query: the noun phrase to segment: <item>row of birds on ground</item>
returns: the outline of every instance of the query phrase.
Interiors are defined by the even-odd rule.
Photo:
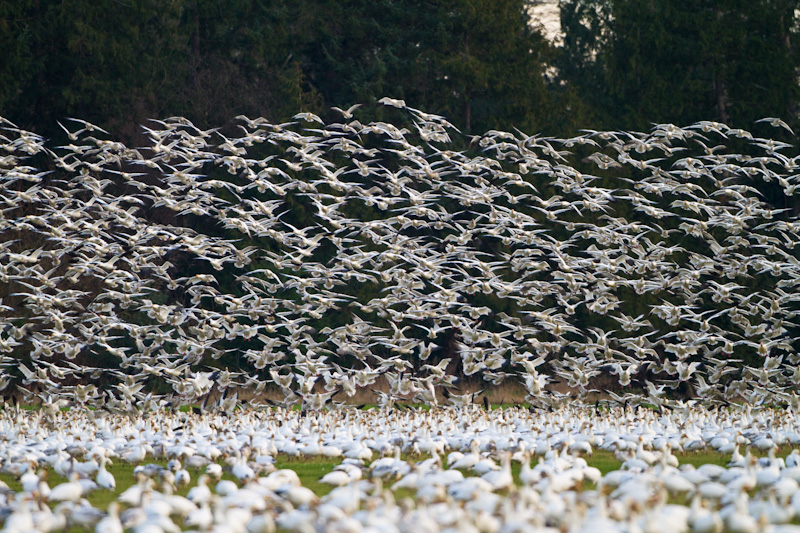
[[[473,389],[517,382],[533,404],[554,406],[601,387],[610,399],[665,405],[681,397],[797,406],[800,359],[796,352],[799,269],[795,194],[800,174],[792,146],[773,138],[792,133],[780,119],[764,119],[772,136],[761,137],[711,121],[684,127],[657,123],[650,132],[585,131],[566,139],[499,131],[465,137],[445,119],[385,97],[373,111],[386,120],[361,123],[356,117],[364,108],[336,109],[337,123],[304,111],[282,125],[241,116],[224,128],[202,130],[183,117],[154,120],[144,127],[144,146],[131,148],[110,139],[102,128],[77,118],[63,121],[67,144],[51,147],[48,140],[2,119],[0,134],[0,386],[31,401],[89,403],[122,412],[212,398],[228,411],[242,393],[317,410],[371,389],[382,406],[403,399],[435,405],[446,400],[463,406],[474,400]]]
[[[184,413],[160,410],[133,417],[79,409],[54,412],[7,409],[0,411],[0,472],[16,479],[15,491],[0,483],[0,521],[7,532],[94,530],[98,533],[204,531],[232,533],[301,532],[558,532],[620,532],[787,533],[800,531],[800,454],[796,449],[780,458],[775,450],[800,444],[797,412],[742,406],[709,409],[684,404],[672,412],[617,407],[600,411],[585,406],[540,413],[514,407],[487,412],[475,406],[432,410],[348,410],[302,413],[297,410],[243,408],[231,413]],[[315,494],[293,470],[276,466],[288,457],[320,459],[335,467],[315,481],[333,488],[326,496]],[[700,450],[730,457],[728,464],[680,464],[680,459]],[[615,457],[620,467],[605,473],[591,465],[593,452]],[[114,492],[107,512],[90,504],[96,490]],[[56,485],[53,474],[69,479]],[[124,468],[108,469],[112,465],[129,464]]]

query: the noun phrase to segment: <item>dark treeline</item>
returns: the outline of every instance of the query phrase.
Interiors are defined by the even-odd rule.
[[[285,121],[301,109],[326,115],[330,107],[369,102],[384,96],[404,99],[412,106],[449,117],[456,126],[469,133],[516,127],[529,133],[568,134],[579,128],[647,130],[654,122],[692,123],[698,120],[717,120],[749,129],[755,119],[775,115],[797,125],[797,0],[704,0],[691,2],[666,0],[566,0],[561,3],[563,40],[553,45],[530,22],[526,0],[355,0],[351,1],[239,0],[117,0],[111,3],[82,0],[0,2],[0,113],[25,128],[53,136],[61,134],[55,121],[76,116],[104,126],[115,136],[133,143],[142,123],[152,117],[185,116],[199,125],[220,126],[241,114]]]

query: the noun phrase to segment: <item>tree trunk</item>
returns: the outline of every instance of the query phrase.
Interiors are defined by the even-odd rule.
[[[193,6],[193,33],[191,39],[191,52],[195,59],[199,57],[200,51],[200,27],[199,6],[196,2]]]
[[[469,89],[466,89],[465,94],[465,130],[468,134],[471,130],[471,106],[470,93]]]
[[[728,103],[727,91],[726,90],[724,80],[717,70],[714,74],[714,87],[716,99],[716,104],[718,115],[720,122],[727,124],[729,123],[729,116],[727,111]]]

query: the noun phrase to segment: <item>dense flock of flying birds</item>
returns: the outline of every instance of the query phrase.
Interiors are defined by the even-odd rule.
[[[202,130],[181,116],[151,121],[144,127],[143,146],[132,148],[110,139],[101,127],[75,118],[60,123],[68,142],[59,146],[2,118],[0,128],[0,383],[5,395],[50,405],[90,405],[120,414],[200,402],[228,412],[245,396],[250,403],[300,404],[306,410],[337,407],[369,393],[383,407],[399,401],[467,406],[485,389],[514,384],[531,405],[553,408],[597,390],[603,400],[671,407],[695,400],[711,403],[741,402],[799,407],[800,357],[796,352],[798,300],[798,159],[791,145],[773,138],[793,134],[783,121],[768,118],[753,126],[773,133],[765,138],[711,121],[683,127],[657,123],[650,132],[589,131],[564,139],[497,131],[469,138],[443,118],[385,97],[371,112],[385,120],[360,123],[360,107],[332,110],[333,122],[306,111],[281,124],[240,116],[223,128]]]

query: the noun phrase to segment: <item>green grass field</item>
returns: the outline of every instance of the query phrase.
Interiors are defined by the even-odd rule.
[[[342,460],[323,457],[293,457],[281,455],[276,457],[275,467],[279,469],[290,469],[296,471],[303,486],[309,488],[319,496],[324,496],[332,490],[331,486],[318,482],[325,475],[336,467]],[[106,468],[115,476],[117,485],[114,491],[99,489],[94,491],[87,496],[88,501],[95,507],[104,509],[124,491],[135,483],[133,473],[134,465],[118,461]],[[731,460],[729,456],[714,452],[694,452],[677,454],[680,464],[691,464],[697,466],[710,463],[724,466]],[[599,469],[604,475],[621,467],[621,462],[610,452],[598,450],[586,458],[588,464]],[[16,492],[21,490],[20,480],[16,477],[8,474],[0,474],[0,480],[8,485],[9,489]],[[177,490],[177,494],[185,496],[191,486],[195,485],[198,477],[203,471],[196,469],[187,469],[192,477],[190,485]],[[51,488],[68,480],[52,472],[47,472],[46,479]],[[512,462],[512,473],[517,483],[521,464]],[[790,447],[784,447],[776,454],[782,458],[792,451]],[[145,463],[153,463],[166,468],[166,461],[148,459]],[[410,491],[398,491],[397,497],[414,496]],[[410,462],[426,458],[405,456],[404,459]],[[224,472],[223,479],[235,480],[230,473]]]

